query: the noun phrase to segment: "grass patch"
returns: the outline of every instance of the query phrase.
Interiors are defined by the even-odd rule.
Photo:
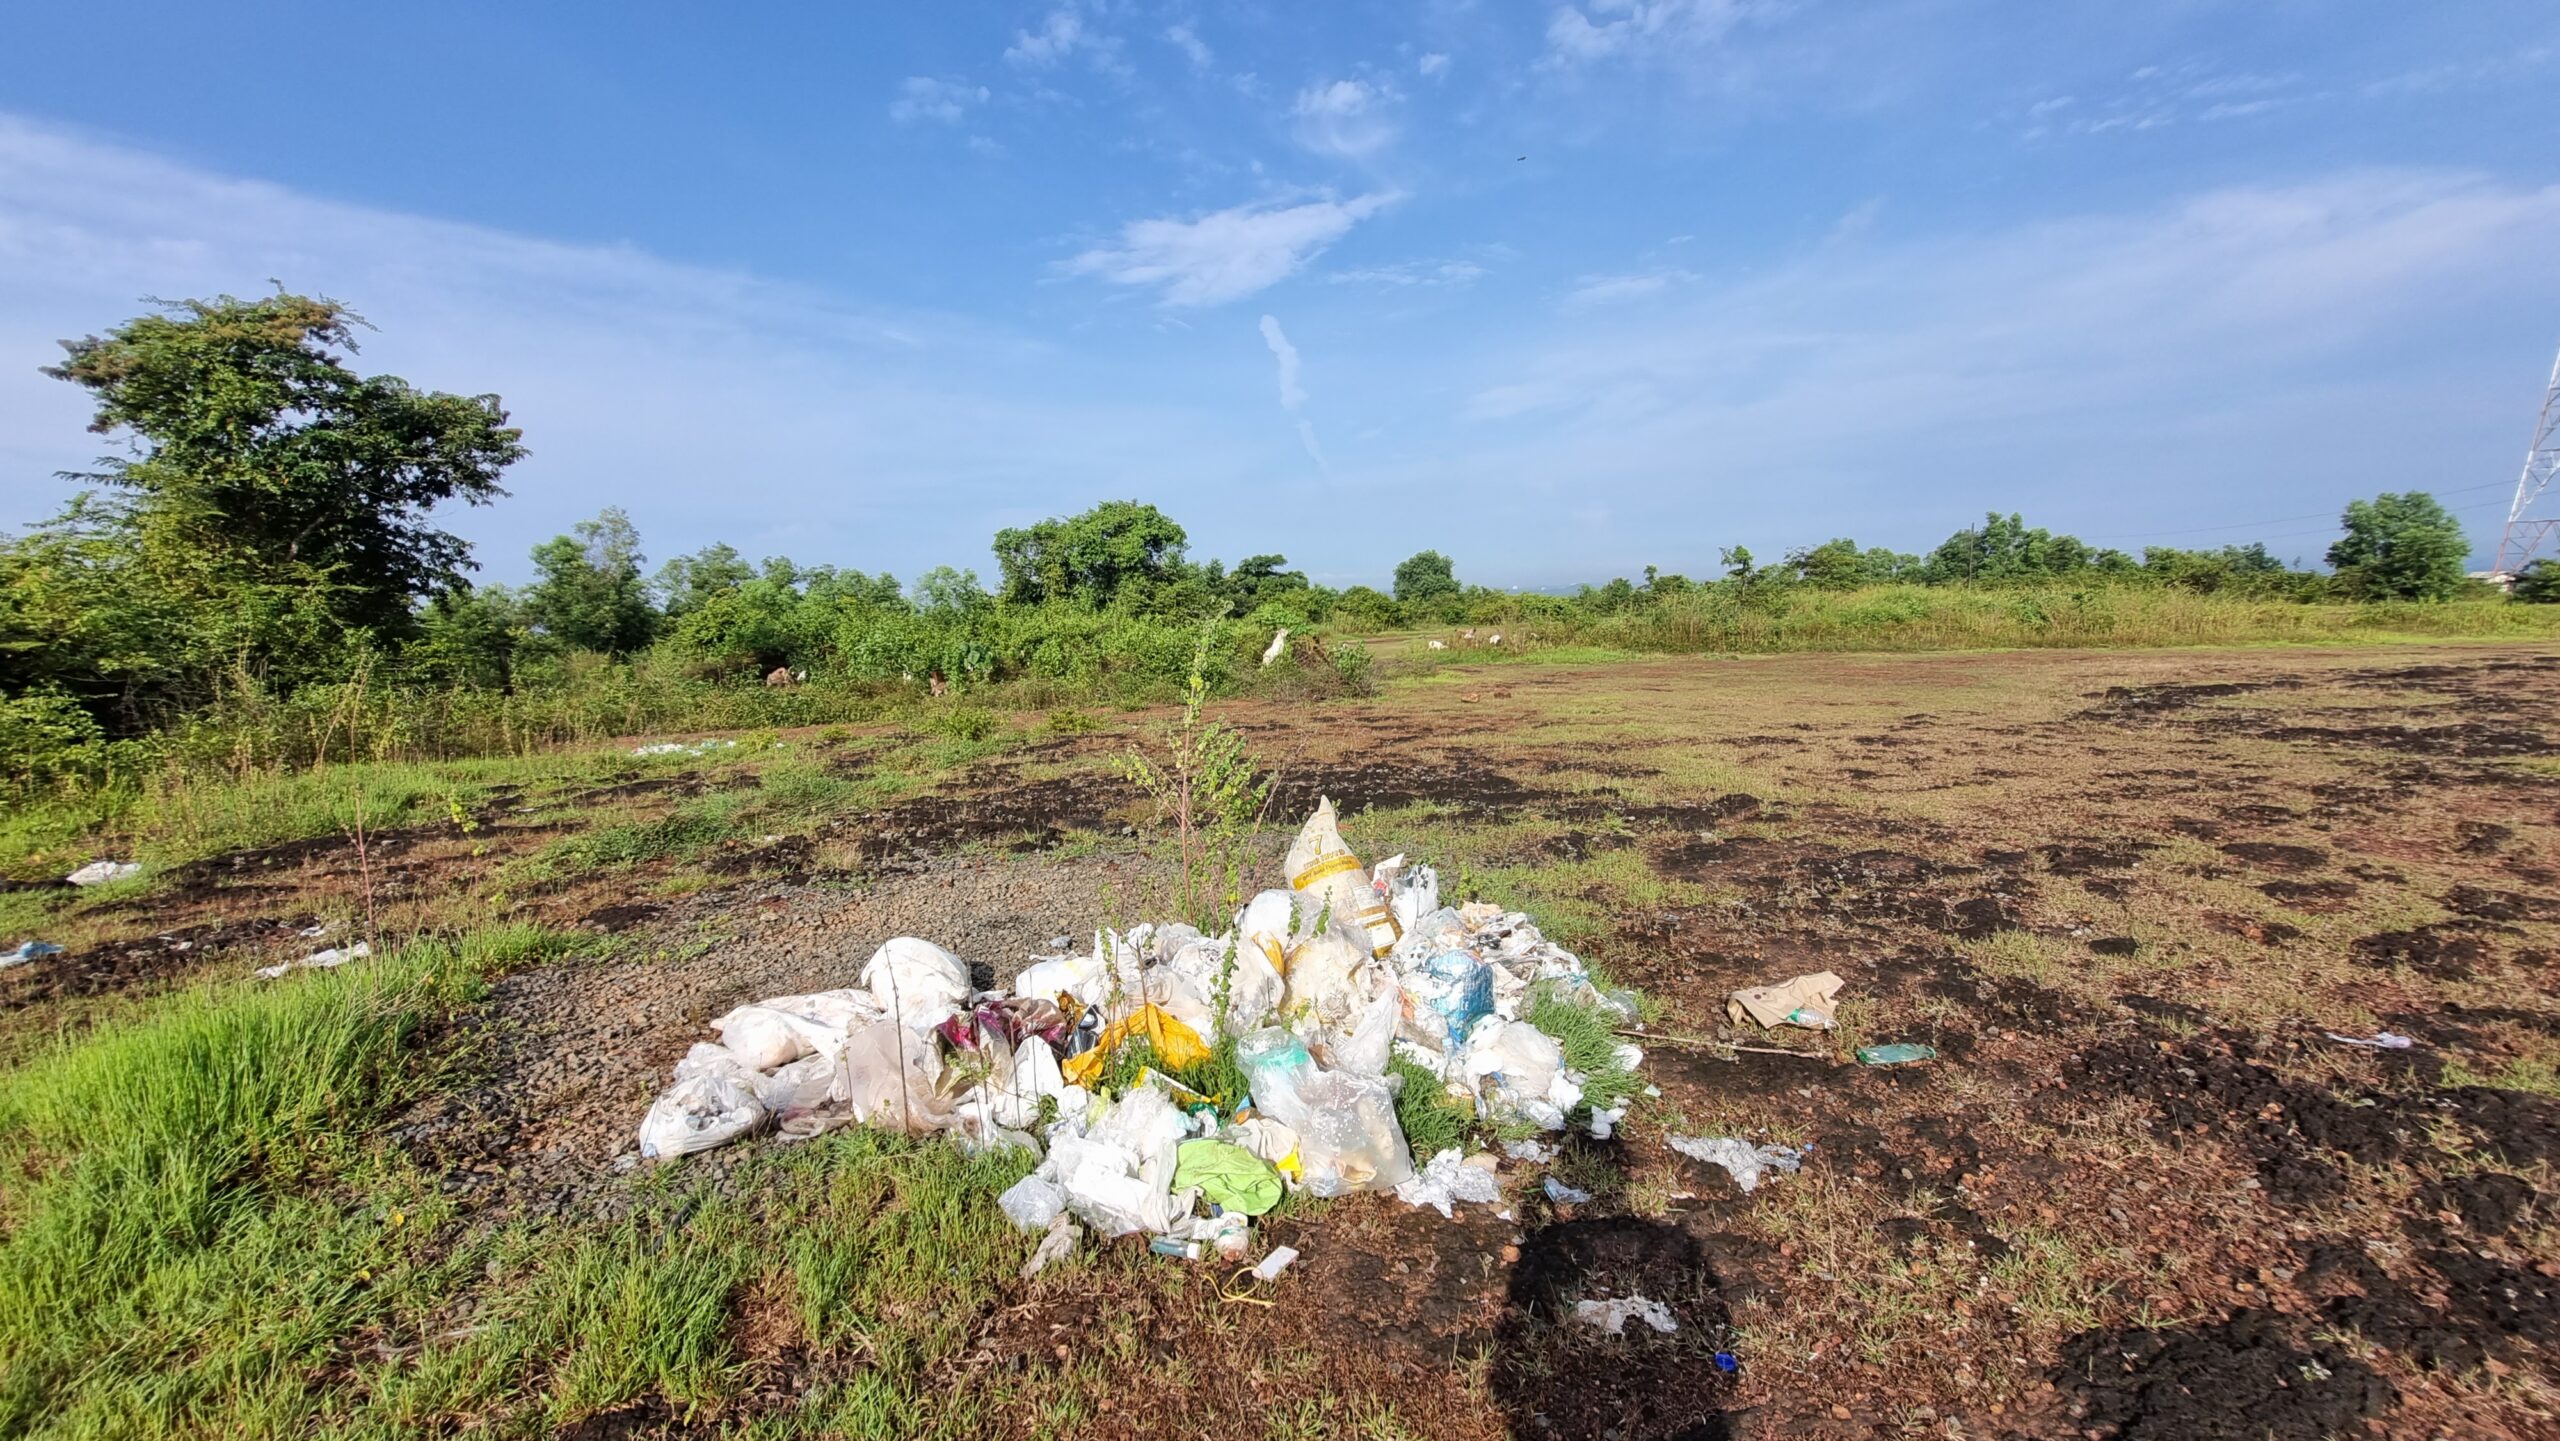
[[[1390,1055],[1386,1074],[1402,1079],[1395,1100],[1396,1116],[1409,1150],[1419,1165],[1445,1150],[1471,1148],[1477,1128],[1474,1108],[1469,1102],[1450,1095],[1440,1078],[1425,1067],[1400,1054]]]
[[[1615,1013],[1574,1002],[1542,987],[1523,1016],[1532,1026],[1557,1040],[1569,1069],[1585,1073],[1583,1104],[1576,1114],[1611,1108],[1640,1091],[1644,1084],[1640,1073],[1619,1065],[1616,1052],[1626,1041],[1614,1033],[1619,1023]]]

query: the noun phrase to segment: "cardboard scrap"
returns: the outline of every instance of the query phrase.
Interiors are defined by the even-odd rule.
[[[1747,1017],[1766,1029],[1789,1023],[1812,1029],[1830,1029],[1833,1025],[1832,999],[1845,983],[1835,973],[1827,972],[1798,976],[1778,985],[1749,988],[1731,993],[1727,1008],[1728,1019],[1737,1024]]]

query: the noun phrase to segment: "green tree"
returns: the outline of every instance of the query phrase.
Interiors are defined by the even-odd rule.
[[[536,546],[531,555],[540,579],[523,594],[523,610],[528,622],[562,646],[618,654],[635,652],[650,643],[657,619],[641,575],[642,556],[637,533],[622,509],[609,507],[593,520],[576,523],[572,535],[559,536]]]
[[[2366,599],[2447,600],[2464,587],[2469,543],[2457,521],[2427,492],[2382,493],[2369,501],[2349,501],[2342,518],[2345,534],[2329,548],[2326,558],[2350,593]]]
[[[2545,558],[2531,561],[2516,573],[2510,594],[2519,602],[2545,604],[2560,603],[2560,562]]]
[[[1156,589],[1180,574],[1188,539],[1184,529],[1153,506],[1134,501],[1110,501],[1071,517],[1047,519],[1029,527],[1001,529],[992,544],[1001,570],[1003,598],[1010,602],[1074,601],[1098,608],[1120,603],[1144,607]]]
[[[1397,566],[1394,573],[1393,590],[1395,600],[1401,603],[1427,605],[1457,599],[1462,589],[1454,574],[1454,564],[1450,558],[1434,550],[1426,550],[1410,557]]]
[[[416,599],[457,585],[472,564],[466,542],[427,523],[429,512],[448,499],[482,505],[501,495],[499,476],[526,452],[497,397],[419,391],[395,376],[359,376],[346,362],[360,318],[333,301],[281,293],[251,302],[227,296],[174,303],[101,335],[64,343],[67,359],[44,373],[80,385],[95,398],[92,432],[124,438],[127,450],[86,478],[132,494],[129,528],[147,566],[197,604],[217,606],[260,586],[304,588],[338,626],[396,638],[412,632]]]
[[[403,663],[413,675],[433,683],[503,689],[512,688],[516,655],[528,629],[516,597],[504,587],[460,587],[434,595],[420,613],[418,634],[402,652]]]
[[[733,589],[756,577],[756,572],[741,557],[737,549],[725,543],[714,543],[689,556],[681,556],[668,560],[658,571],[652,585],[667,616],[672,619],[698,608],[722,592]]]
[[[944,564],[929,570],[916,581],[913,590],[913,600],[917,611],[933,614],[955,616],[977,612],[987,605],[990,598],[981,586],[974,570],[964,571]]]
[[[1266,604],[1283,603],[1303,613],[1307,609],[1305,593],[1311,588],[1305,572],[1286,570],[1287,558],[1279,553],[1248,556],[1238,563],[1225,580],[1237,614],[1249,615]]]

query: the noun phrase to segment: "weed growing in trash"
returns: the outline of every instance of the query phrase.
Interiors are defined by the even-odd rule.
[[[1132,745],[1119,760],[1122,775],[1145,794],[1175,829],[1182,879],[1181,916],[1205,930],[1214,930],[1243,903],[1242,876],[1277,778],[1259,767],[1241,733],[1221,722],[1204,718],[1212,650],[1219,634],[1215,617],[1200,628],[1179,717],[1161,732],[1159,756]]]
[[[1467,1150],[1487,1128],[1480,1123],[1471,1100],[1450,1096],[1442,1079],[1425,1066],[1402,1054],[1393,1054],[1387,1062],[1387,1074],[1398,1079],[1395,1111],[1410,1152],[1427,1158],[1449,1149]]]

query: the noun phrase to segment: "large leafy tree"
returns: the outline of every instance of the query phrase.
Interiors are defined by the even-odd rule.
[[[90,478],[131,495],[128,518],[146,566],[194,603],[217,606],[260,588],[291,587],[344,628],[397,638],[412,632],[417,599],[455,586],[472,566],[467,543],[429,523],[430,511],[449,500],[482,505],[503,494],[498,478],[525,450],[497,397],[421,391],[396,376],[361,376],[346,363],[362,320],[334,301],[281,293],[268,298],[178,301],[99,336],[64,343],[67,359],[45,373],[83,386],[97,402],[91,430],[126,440],[126,454],[107,458]]]
[[[1072,517],[1047,519],[1032,526],[999,530],[992,545],[1001,570],[1003,598],[1009,602],[1072,600],[1098,607],[1120,604],[1145,605],[1158,589],[1183,574],[1187,535],[1183,528],[1152,505],[1131,501],[1110,501]]]
[[[1453,599],[1461,593],[1461,587],[1454,575],[1454,564],[1450,558],[1436,551],[1426,550],[1410,557],[1396,567],[1393,580],[1395,600],[1405,603],[1431,603]]]
[[[2465,566],[2470,547],[2457,520],[2427,492],[2383,493],[2368,501],[2349,501],[2342,518],[2345,534],[2329,548],[2326,558],[2350,593],[2368,599],[2444,600],[2456,594],[2467,581]]]
[[[558,536],[535,547],[531,555],[539,578],[522,596],[522,612],[528,622],[558,643],[569,648],[624,654],[646,647],[654,633],[658,616],[650,601],[640,568],[643,561],[638,534],[623,510],[608,507],[595,519],[575,524],[572,535]]]

